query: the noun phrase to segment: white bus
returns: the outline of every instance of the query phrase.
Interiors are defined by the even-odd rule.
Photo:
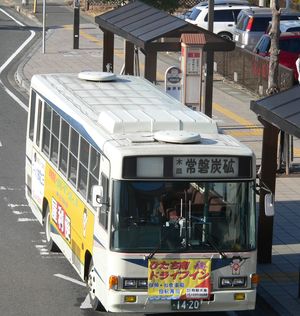
[[[107,73],[93,73],[85,72],[78,74],[50,74],[32,76],[26,150],[26,196],[34,214],[44,227],[49,250],[60,250],[87,284],[93,308],[102,308],[110,312],[128,312],[155,313],[189,311],[214,311],[247,310],[255,308],[257,278],[256,269],[256,231],[255,186],[256,171],[255,156],[251,150],[230,136],[220,133],[215,121],[200,113],[191,110],[144,79],[131,76],[119,76]]]

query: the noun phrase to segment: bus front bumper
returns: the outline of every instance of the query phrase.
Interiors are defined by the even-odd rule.
[[[153,313],[192,312],[227,311],[255,310],[256,294],[256,289],[233,291],[218,291],[212,292],[213,296],[213,300],[209,301],[201,301],[200,304],[197,304],[199,308],[195,310],[173,310],[171,307],[171,300],[150,300],[147,294],[142,294],[139,292],[126,292],[126,293],[115,291],[110,291],[107,308],[109,312],[122,312]],[[125,303],[125,296],[136,296],[136,301],[131,303]],[[235,300],[235,293],[245,293],[245,300]]]

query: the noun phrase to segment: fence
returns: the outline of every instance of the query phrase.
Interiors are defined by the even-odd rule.
[[[265,96],[268,85],[269,66],[269,62],[267,59],[249,51],[236,47],[234,51],[226,52],[217,52],[214,54],[215,64],[215,71],[227,79],[234,81],[251,91],[261,96]],[[279,78],[278,83],[280,91],[285,90],[293,86],[294,78],[293,70],[283,66],[279,65]]]
[[[89,10],[90,7],[94,7],[111,8],[116,8],[129,2],[129,0],[84,0],[84,6],[86,10]],[[178,3],[181,8],[190,8],[194,6],[200,2],[200,0],[179,0]]]

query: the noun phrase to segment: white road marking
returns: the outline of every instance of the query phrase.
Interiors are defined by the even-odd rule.
[[[16,210],[12,211],[12,213],[16,215],[31,214],[31,212],[29,211],[14,211]]]
[[[19,48],[12,54],[0,68],[0,75],[4,70],[13,60],[24,48],[34,37],[36,33],[32,30],[30,30],[31,35],[27,38]],[[28,107],[11,91],[6,87],[4,85],[0,79],[0,83],[3,87],[7,94],[9,94],[11,98],[15,100],[25,111],[28,111]],[[25,25],[16,19],[4,10],[0,8],[0,11],[6,15],[11,19],[21,26],[25,26]]]
[[[29,207],[28,204],[8,204],[8,207],[12,208],[21,207]]]
[[[20,191],[24,189],[18,188],[20,189],[16,188],[12,188],[3,186],[0,186],[0,191]]]
[[[86,284],[83,282],[77,280],[73,278],[60,274],[55,274],[53,275],[57,277],[71,282],[82,286],[85,287],[86,287]]]
[[[89,294],[88,293],[84,301],[82,303],[81,302],[80,309],[92,309],[93,307],[91,303],[91,299]]]
[[[16,221],[21,222],[34,222],[39,221],[37,219],[33,218],[18,218],[18,220]]]

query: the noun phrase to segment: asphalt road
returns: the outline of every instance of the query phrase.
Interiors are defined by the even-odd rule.
[[[28,29],[21,26],[0,11],[0,41],[1,45],[0,56],[1,77],[0,98],[0,210],[1,217],[0,224],[0,252],[1,256],[0,265],[0,315],[31,315],[83,315],[79,307],[85,297],[87,292],[84,284],[75,284],[72,279],[79,280],[76,274],[61,254],[49,254],[45,249],[43,242],[44,237],[42,228],[31,213],[25,198],[24,189],[25,143],[27,112],[13,99],[7,93],[7,88],[24,102],[28,102],[23,95],[15,91],[15,87],[9,85],[9,77],[14,76],[11,72],[22,55],[26,53],[25,49],[18,57],[11,60],[8,66],[4,67],[17,49],[31,34]],[[71,281],[54,275],[58,274],[72,278]]]

